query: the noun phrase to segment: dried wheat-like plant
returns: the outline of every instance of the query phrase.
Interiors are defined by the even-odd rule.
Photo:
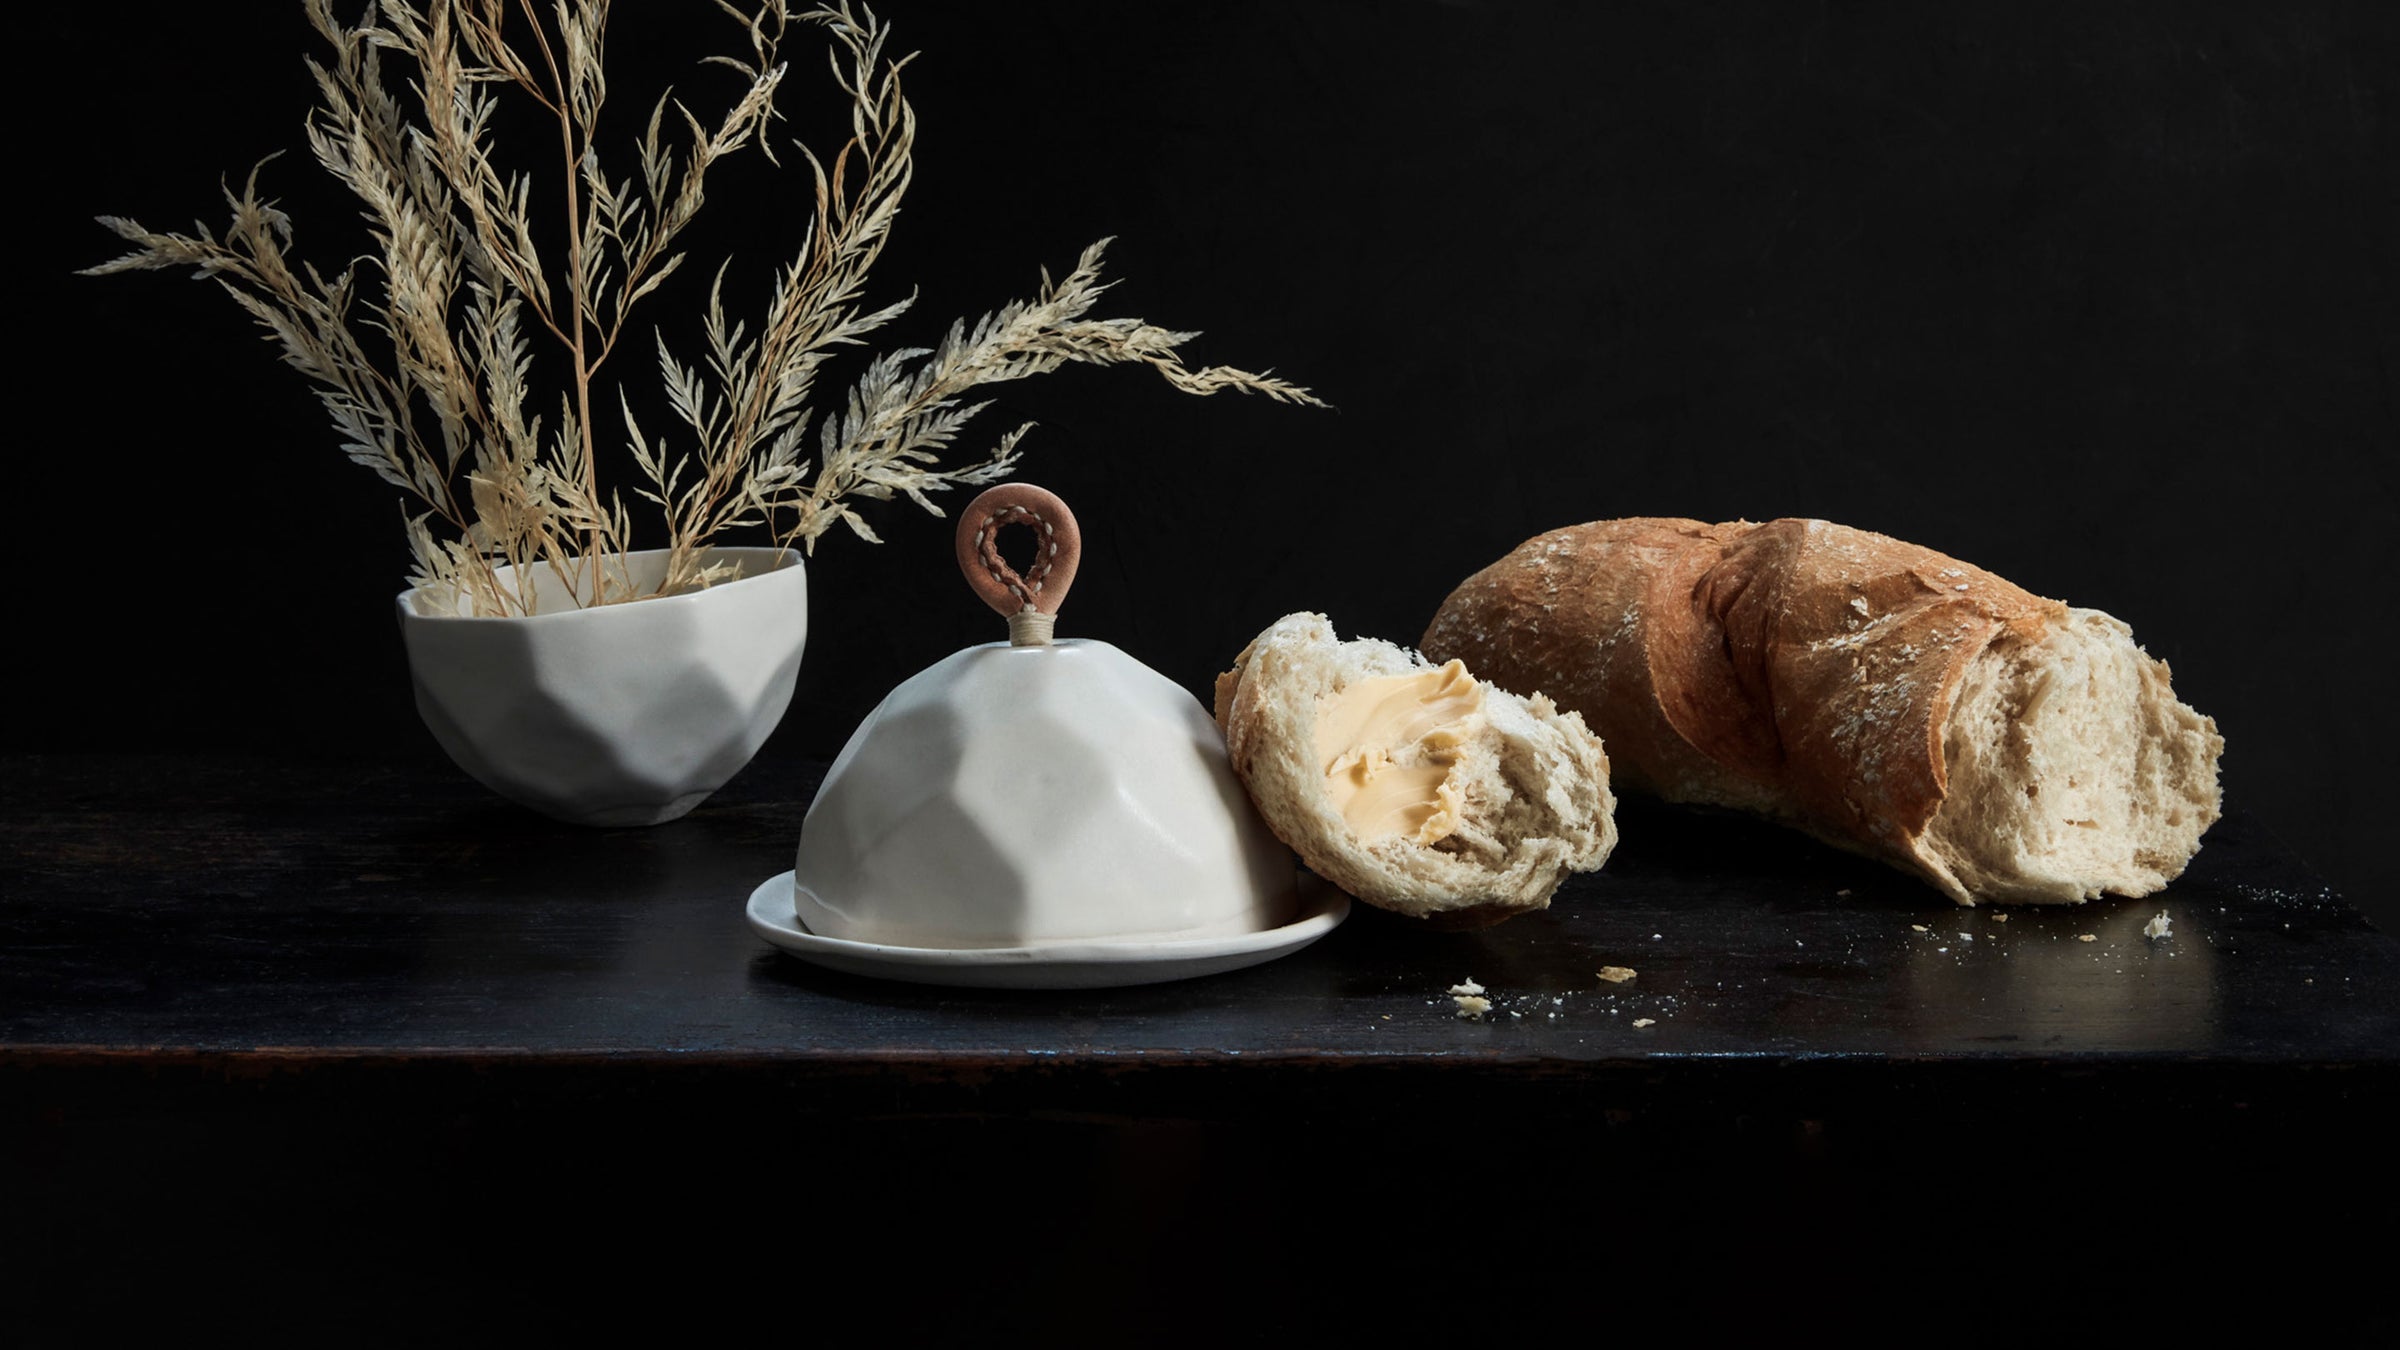
[[[716,0],[745,34],[745,51],[713,57],[745,82],[732,106],[710,122],[662,95],[635,149],[636,175],[606,172],[594,135],[608,90],[602,66],[609,0],[556,0],[546,17],[525,0],[378,0],[355,25],[335,17],[331,0],[303,0],[330,59],[309,62],[322,99],[307,128],[314,157],[365,204],[377,252],[329,277],[291,258],[292,222],[258,191],[258,169],[226,197],[234,216],[224,233],[162,234],[117,216],[100,222],[136,247],[88,273],[184,267],[219,281],[314,384],[348,455],[406,493],[413,584],[478,616],[533,613],[535,587],[514,582],[547,568],[581,604],[643,599],[621,565],[633,532],[621,494],[601,489],[596,439],[602,371],[627,335],[629,314],[685,261],[675,242],[701,208],[711,166],[755,142],[771,161],[782,43],[795,24],[816,24],[832,37],[831,73],[850,101],[851,137],[830,163],[798,145],[814,184],[814,215],[755,323],[728,318],[720,265],[704,311],[705,356],[687,363],[658,336],[657,355],[679,440],[644,434],[620,386],[617,409],[642,480],[633,490],[664,514],[670,559],[660,595],[724,579],[708,550],[728,530],[763,527],[777,543],[809,547],[837,521],[871,542],[877,537],[849,503],[903,495],[939,516],[930,493],[1007,476],[1029,424],[1008,432],[977,462],[945,468],[941,456],[985,403],[963,401],[973,388],[1079,363],[1148,365],[1185,393],[1234,390],[1321,407],[1307,390],[1261,373],[1184,366],[1178,348],[1193,336],[1130,319],[1092,319],[1105,240],[1086,249],[1072,274],[971,324],[954,323],[939,346],[878,355],[811,440],[810,402],[822,364],[907,310],[910,300],[869,308],[863,296],[910,181],[915,122],[883,22],[849,0],[794,13],[785,0]],[[565,229],[547,256],[537,244],[535,176],[496,160],[491,129],[503,96],[529,98],[555,127]],[[554,341],[567,378],[548,426],[529,386],[537,341]],[[394,52],[416,66],[405,100],[388,86],[382,64]],[[671,107],[685,134],[667,135]]]

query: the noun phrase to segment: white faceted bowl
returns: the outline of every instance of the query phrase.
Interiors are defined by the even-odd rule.
[[[818,936],[912,948],[999,948],[1070,942],[1204,938],[1263,932],[1287,923],[1296,906],[1296,862],[1265,826],[1232,772],[1217,725],[1188,692],[1108,643],[1069,639],[1045,646],[984,645],[958,652],[900,685],[869,715],[833,764],[804,822],[793,873],[798,920]]]
[[[438,599],[411,589],[397,599],[420,715],[458,766],[505,797],[561,820],[595,826],[639,826],[672,820],[688,812],[745,766],[788,708],[808,630],[805,570],[796,550],[729,547],[710,551],[708,560],[738,563],[742,578],[688,594],[577,610],[548,569],[534,571],[539,613],[522,617],[464,617],[439,611]],[[653,588],[664,575],[668,553],[660,550],[626,554],[621,561],[637,587]]]

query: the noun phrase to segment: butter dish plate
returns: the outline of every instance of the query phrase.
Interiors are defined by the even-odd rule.
[[[759,885],[748,898],[747,915],[750,928],[765,941],[810,963],[849,974],[927,984],[987,988],[1063,990],[1120,987],[1183,980],[1245,968],[1298,952],[1338,926],[1349,915],[1350,897],[1311,874],[1301,873],[1296,913],[1289,923],[1259,932],[1195,939],[1086,940],[1007,947],[945,949],[901,946],[824,937],[809,931],[798,917],[793,872],[786,871]]]

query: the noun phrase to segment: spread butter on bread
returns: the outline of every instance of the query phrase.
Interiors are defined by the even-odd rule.
[[[1318,874],[1363,901],[1447,928],[1480,927],[1546,905],[1567,874],[1600,868],[1616,840],[1606,754],[1580,718],[1539,695],[1523,699],[1480,678],[1458,660],[1436,666],[1393,644],[1374,640],[1340,641],[1322,615],[1299,613],[1280,618],[1250,643],[1215,683],[1215,710],[1236,773],[1275,834]]]

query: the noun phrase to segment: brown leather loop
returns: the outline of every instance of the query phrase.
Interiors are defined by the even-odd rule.
[[[955,536],[956,557],[969,586],[995,611],[1005,616],[1027,609],[1055,616],[1074,578],[1080,555],[1080,533],[1073,515],[1057,495],[1028,483],[1007,483],[990,488],[975,498],[958,520]],[[997,541],[1002,530],[1018,525],[1033,531],[1037,549],[1032,565],[1022,575],[1002,557]]]

